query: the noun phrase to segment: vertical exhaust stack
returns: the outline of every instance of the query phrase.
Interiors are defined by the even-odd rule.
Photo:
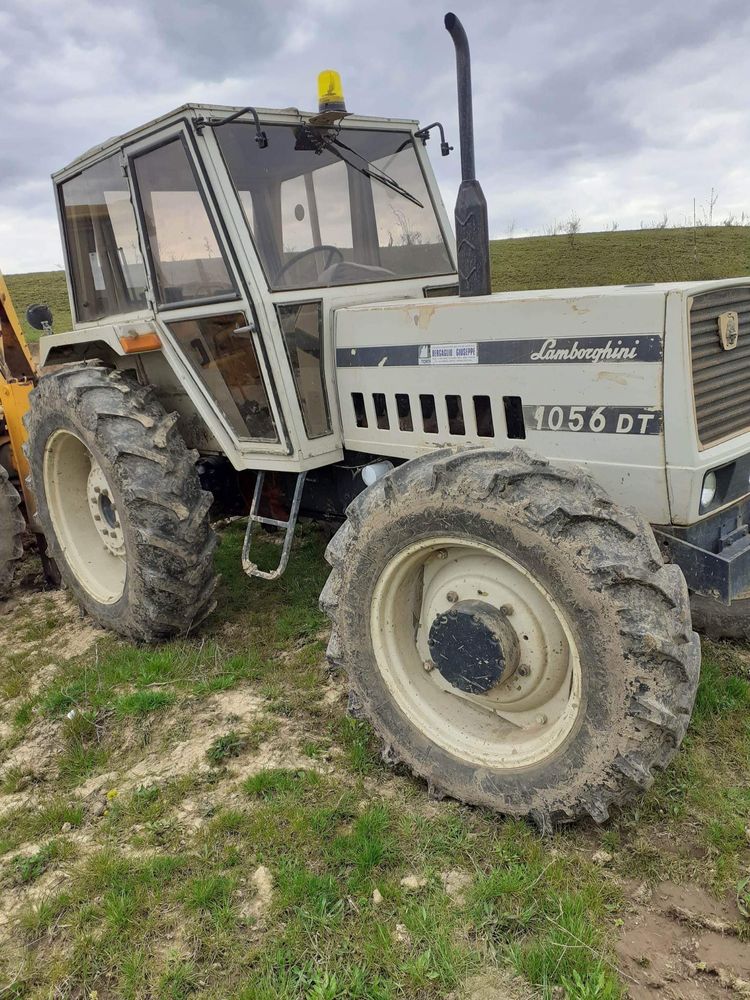
[[[475,174],[472,93],[470,55],[467,35],[458,17],[452,13],[447,13],[444,20],[445,26],[453,39],[456,55],[460,148],[462,179],[455,207],[455,219],[458,262],[459,296],[471,296],[491,294],[490,277],[488,217],[486,200]]]

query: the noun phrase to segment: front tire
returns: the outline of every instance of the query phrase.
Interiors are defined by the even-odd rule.
[[[83,362],[43,376],[32,393],[26,421],[28,436],[27,450],[39,521],[63,579],[80,604],[101,625],[136,641],[153,642],[189,632],[212,611],[217,578],[212,567],[216,538],[207,519],[212,496],[202,490],[195,467],[196,453],[189,451],[176,428],[177,414],[167,414],[150,388],[138,385],[117,371]]]
[[[348,509],[347,520],[329,546],[326,555],[333,568],[320,600],[333,623],[328,659],[348,672],[355,702],[383,739],[385,759],[403,762],[438,794],[535,820],[542,829],[589,814],[597,823],[606,820],[610,809],[652,784],[654,769],[666,767],[685,734],[695,697],[699,668],[699,642],[692,629],[685,581],[677,567],[664,565],[650,528],[635,511],[620,511],[590,478],[575,470],[562,470],[522,452],[441,451],[401,465],[358,497]]]

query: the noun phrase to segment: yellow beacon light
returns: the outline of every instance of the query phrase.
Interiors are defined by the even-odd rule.
[[[318,74],[318,95],[320,112],[331,111],[346,111],[341,78],[338,72],[334,70],[324,70]]]

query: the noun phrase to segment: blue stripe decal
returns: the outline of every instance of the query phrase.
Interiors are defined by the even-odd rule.
[[[482,341],[477,343],[478,361],[479,365],[557,364],[606,364],[632,362],[654,363],[662,361],[662,337],[658,335],[639,335],[635,336],[527,339]],[[407,367],[430,364],[430,347],[439,345],[403,345],[336,348],[336,365],[340,368]]]

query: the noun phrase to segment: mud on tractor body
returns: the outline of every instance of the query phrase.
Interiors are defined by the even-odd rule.
[[[462,175],[454,238],[426,153],[427,138],[441,126],[348,114],[334,73],[324,74],[319,113],[189,105],[90,151],[55,176],[75,330],[41,338],[41,363],[50,367],[30,397],[27,452],[39,520],[64,581],[96,620],[135,640],[153,641],[193,629],[214,603],[212,502],[243,503],[237,477],[253,480],[243,564],[248,574],[272,577],[283,571],[298,514],[341,521],[326,555],[333,569],[320,600],[333,621],[328,660],[349,674],[353,708],[373,723],[390,761],[402,761],[439,793],[550,824],[588,814],[598,822],[669,763],[687,729],[698,680],[699,644],[692,625],[689,589],[702,625],[720,632],[748,632],[750,461],[750,280],[490,294],[486,207],[474,170],[468,45],[458,20],[447,16],[458,58]],[[266,520],[284,532],[279,567],[263,575],[253,562],[253,528]]]

